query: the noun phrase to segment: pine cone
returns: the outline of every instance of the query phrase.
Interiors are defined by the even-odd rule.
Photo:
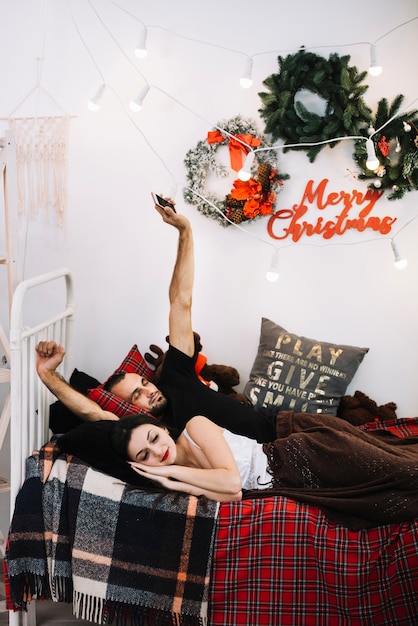
[[[242,208],[244,204],[245,203],[241,200],[240,200],[233,198],[229,193],[226,197],[226,205],[227,209],[235,209]]]
[[[244,212],[242,208],[239,208],[229,215],[229,218],[233,223],[238,224],[242,222],[244,220],[245,216]]]
[[[257,180],[261,183],[263,191],[267,191],[271,185],[270,180],[270,176],[272,168],[270,164],[266,163],[261,163],[258,167]]]

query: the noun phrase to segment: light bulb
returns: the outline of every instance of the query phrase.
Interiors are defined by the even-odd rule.
[[[254,151],[250,151],[247,155],[243,166],[238,172],[238,176],[241,181],[248,181],[251,177],[251,167],[255,157],[255,153]]]
[[[87,105],[90,111],[94,112],[98,111],[101,107],[101,100],[103,96],[105,90],[105,86],[103,83],[99,88],[94,96],[94,97],[89,100]]]
[[[147,56],[148,52],[146,45],[147,31],[148,30],[144,27],[140,34],[139,40],[137,45],[135,49],[135,54],[137,58],[144,58]]]
[[[270,282],[276,282],[279,278],[279,273],[276,271],[272,269],[270,269],[270,270],[266,272],[266,279]]]
[[[369,68],[369,74],[375,77],[378,76],[382,73],[382,67],[378,64],[376,54],[376,50],[374,45],[372,45],[370,50],[371,62]]]
[[[246,88],[247,88],[251,87],[253,83],[252,74],[252,70],[253,62],[252,58],[248,57],[246,61],[246,64],[244,72],[240,79],[240,83],[241,87]]]
[[[378,160],[376,155],[373,141],[370,138],[366,140],[367,158],[366,165],[367,169],[368,169],[372,171],[376,170],[379,166],[379,160]]]
[[[279,278],[278,264],[279,258],[279,254],[278,250],[275,250],[272,260],[271,265],[269,269],[266,273],[266,279],[270,282],[276,282]]]
[[[403,258],[400,254],[398,249],[394,241],[392,239],[391,241],[391,245],[394,255],[395,259],[394,264],[397,269],[403,269],[407,267],[407,259]]]
[[[137,112],[141,110],[143,105],[143,101],[147,94],[150,88],[147,84],[146,86],[141,89],[137,96],[130,101],[129,105],[132,111]]]

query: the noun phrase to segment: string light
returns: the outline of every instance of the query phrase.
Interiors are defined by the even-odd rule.
[[[394,265],[398,270],[405,269],[407,266],[407,259],[401,256],[397,247],[393,239],[391,239],[391,245],[393,253],[395,258]]]
[[[253,82],[252,75],[253,59],[249,56],[246,61],[244,72],[240,79],[240,83],[241,87],[245,88],[249,88],[252,86]]]
[[[376,53],[376,49],[374,44],[372,44],[370,50],[370,56],[371,60],[369,68],[369,73],[370,75],[375,77],[379,76],[382,72],[382,66],[378,64],[377,59]]]
[[[369,132],[370,136],[368,140],[361,136],[351,137],[339,137],[321,142],[316,142],[319,144],[326,143],[330,143],[343,140],[357,140],[361,139],[366,141],[366,145],[368,156],[368,166],[377,168],[379,164],[375,151],[373,142],[371,136],[378,132],[385,126],[392,121],[394,117],[388,120],[376,132],[372,127]],[[272,146],[264,148],[259,148],[254,150],[241,141],[249,150],[243,167],[238,174],[241,180],[248,180],[251,176],[251,169],[255,156],[255,152],[266,150],[274,150],[291,148],[296,146],[289,145],[277,146]],[[92,54],[82,36],[72,14],[74,24],[81,39],[92,59],[103,81],[103,84],[90,102],[93,104],[93,108],[98,109],[100,105],[100,100],[103,95],[105,88],[105,80]],[[132,99],[130,105],[131,109],[140,110],[143,101],[151,87],[141,73],[132,62],[128,59],[142,77],[147,83],[147,84],[136,98]],[[277,281],[279,277],[278,266],[278,250],[275,250],[270,268],[265,277],[272,282]],[[246,79],[248,87],[253,78],[251,76],[254,57],[264,53],[258,53],[250,57],[246,55],[246,65],[244,74],[241,78]],[[133,119],[130,118],[133,124],[144,138],[151,149],[162,162],[165,167],[170,174],[177,189],[177,184],[175,179],[169,169],[144,135],[141,129],[134,123]],[[97,11],[93,6],[90,0],[88,0],[88,3],[94,11],[104,27],[118,46],[122,53],[126,56],[123,49],[106,26]],[[147,27],[141,22],[143,28],[138,46],[139,49],[146,49]],[[392,241],[392,249],[394,250],[396,267],[400,268],[405,267],[407,262],[397,252],[395,255],[395,248]],[[177,100],[170,94],[166,92],[158,86],[152,86],[156,89],[160,91],[192,113],[200,117],[197,112],[193,111]],[[207,44],[220,48],[244,55],[244,53],[212,44]],[[207,43],[199,40],[196,40],[173,33],[180,37],[200,43]],[[404,130],[407,132],[412,129],[404,122]],[[297,147],[316,145],[309,142],[309,144],[297,144]],[[268,243],[263,238],[255,237],[265,244]],[[242,229],[248,235],[254,236],[249,231]],[[203,198],[210,204],[212,204],[209,199]],[[235,228],[240,228],[240,225],[234,224]],[[113,0],[109,0],[116,6],[118,6]],[[197,190],[191,189],[192,192],[201,195],[195,191]],[[371,55],[376,53],[374,47]],[[115,93],[116,96],[122,104],[119,96]],[[417,18],[413,18],[413,20],[409,20],[406,24],[412,21]],[[167,29],[157,26],[158,28]],[[383,35],[380,39],[386,35]]]
[[[366,142],[367,157],[366,166],[368,170],[372,171],[376,170],[379,166],[379,161],[376,155],[373,139],[369,138],[365,140]]]
[[[369,71],[371,75],[376,76],[382,72],[382,67],[377,64],[375,47],[376,43],[386,37],[393,32],[406,25],[418,19],[418,17],[414,17],[398,25],[389,31],[377,38],[374,43],[366,42],[353,42],[344,44],[332,45],[310,46],[308,50],[320,49],[326,47],[352,47],[356,45],[362,45],[368,43],[371,47],[370,51],[371,57],[371,61]],[[227,47],[182,35],[176,32],[159,25],[154,25],[154,28],[158,28],[185,40],[192,41],[238,54],[246,54],[239,50],[232,49]],[[247,58],[251,63],[251,69],[254,56],[259,56],[273,54],[283,54],[292,50],[276,50],[258,52]],[[134,19],[142,24],[146,30],[144,22],[121,6],[114,0],[110,0],[114,5]],[[252,84],[251,70],[249,76],[243,75],[240,80],[241,86],[248,89]],[[153,26],[147,26],[150,28]],[[141,49],[141,46],[137,46]]]
[[[138,112],[142,109],[143,103],[143,101],[148,93],[150,89],[149,85],[147,83],[141,90],[136,97],[131,100],[129,104],[130,109],[134,112]]]
[[[241,181],[248,181],[251,177],[251,169],[253,162],[255,158],[255,153],[252,149],[247,155],[242,168],[238,171],[238,176]]]
[[[89,100],[87,105],[90,111],[95,112],[97,112],[101,107],[101,102],[105,89],[105,84],[102,84],[98,89],[94,96]]]
[[[270,282],[276,282],[279,278],[279,273],[278,269],[279,263],[279,250],[277,249],[276,248],[272,258],[271,264],[269,269],[266,273],[266,279]]]
[[[135,49],[135,56],[138,58],[142,59],[144,58],[148,55],[148,51],[146,45],[147,34],[147,30],[145,26],[141,29],[139,40]]]

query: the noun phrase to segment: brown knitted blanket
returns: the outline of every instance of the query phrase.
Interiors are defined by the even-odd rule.
[[[263,446],[268,458],[273,477],[273,486],[276,493],[319,506],[334,520],[353,529],[365,528],[410,520],[418,516],[418,418],[406,418],[402,421],[407,423],[409,436],[399,438],[388,429],[364,430],[334,416],[297,413],[288,411],[277,414],[277,440]]]

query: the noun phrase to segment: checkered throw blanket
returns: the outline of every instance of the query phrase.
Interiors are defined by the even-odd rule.
[[[175,624],[193,626],[206,623],[209,577],[218,504],[182,494],[158,494],[141,491],[95,470],[78,459],[60,454],[54,443],[49,443],[28,459],[26,480],[18,495],[11,525],[5,562],[6,575],[7,607],[13,610],[25,610],[32,597],[49,598],[61,602],[72,602],[74,614],[79,618],[101,624],[131,620],[133,624]]]
[[[301,503],[283,496],[262,497],[258,497],[237,503],[222,503],[219,514],[212,569],[209,598],[209,623],[213,626],[223,626],[230,624],[236,626],[418,626],[418,519],[396,524],[388,524],[368,529],[354,530],[333,522],[316,506]],[[399,437],[418,436],[418,418],[401,418],[394,421],[369,423],[359,428],[366,430],[388,431]]]
[[[418,622],[418,520],[354,531],[332,522],[315,506],[304,504],[282,496],[245,500],[240,503],[221,503],[211,577],[209,600],[209,622],[211,626],[388,626],[416,626]]]

